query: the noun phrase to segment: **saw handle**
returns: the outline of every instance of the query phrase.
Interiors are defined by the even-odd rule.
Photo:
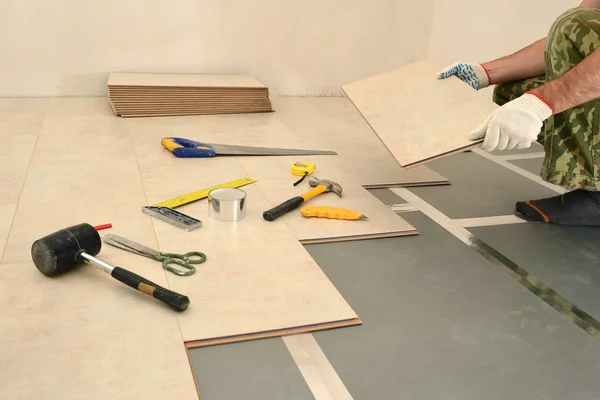
[[[263,213],[263,218],[268,221],[273,221],[278,218],[287,213],[297,208],[307,201],[320,194],[325,192],[327,189],[327,187],[323,185],[319,185],[310,191],[303,194],[303,195],[294,197],[279,205]]]
[[[114,267],[111,273],[112,277],[121,282],[147,295],[154,297],[178,311],[183,311],[187,309],[190,303],[190,301],[188,297],[164,288],[132,272],[120,267]]]
[[[210,145],[203,143],[187,139],[174,137],[166,137],[161,140],[161,145],[168,150],[175,156],[181,158],[200,158],[215,157],[216,155],[214,148]]]

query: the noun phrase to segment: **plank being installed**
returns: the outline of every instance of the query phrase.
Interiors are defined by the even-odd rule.
[[[424,165],[409,170],[402,168],[349,100],[345,97],[276,97],[272,100],[277,112],[275,116],[305,142],[317,147],[333,147],[340,155],[331,161],[357,183],[368,189],[399,187],[446,185],[451,183],[448,179]]]
[[[498,106],[490,99],[485,99],[468,85],[454,76],[443,80],[437,79],[437,73],[444,67],[431,60],[426,60],[342,86],[342,89],[400,165],[405,168],[412,168],[443,157],[480,146],[484,139],[474,140],[468,139],[468,134],[480,125]]]

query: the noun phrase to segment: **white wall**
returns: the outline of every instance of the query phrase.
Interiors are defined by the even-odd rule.
[[[581,0],[512,0],[492,1],[470,0],[434,0],[434,9],[432,29],[428,55],[446,66],[455,62],[484,62],[510,54],[546,36],[554,20],[563,12],[580,4]]]
[[[366,77],[427,57],[434,0],[307,0],[303,1],[269,0],[101,0],[0,0],[0,96],[88,96],[105,95],[107,75],[110,71],[151,72],[236,73],[255,75],[272,88],[275,95],[340,95],[339,85]]]

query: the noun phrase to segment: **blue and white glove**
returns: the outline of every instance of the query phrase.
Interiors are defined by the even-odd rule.
[[[490,84],[489,76],[482,64],[456,63],[438,73],[438,79],[445,79],[453,75],[454,75],[475,89],[478,90],[488,87]]]

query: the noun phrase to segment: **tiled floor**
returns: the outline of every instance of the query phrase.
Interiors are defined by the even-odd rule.
[[[0,345],[9,350],[0,356],[0,399],[39,398],[40,387],[65,399],[82,398],[82,393],[93,393],[102,398],[120,397],[197,399],[196,384],[203,400],[260,399],[320,400],[473,399],[600,399],[600,334],[582,329],[575,318],[567,317],[524,284],[500,260],[507,260],[530,274],[530,281],[547,285],[589,323],[600,328],[599,230],[562,228],[504,218],[513,214],[515,201],[557,194],[529,178],[539,172],[540,158],[519,159],[519,155],[540,152],[538,145],[520,152],[495,153],[489,159],[476,152],[459,154],[428,164],[433,171],[453,181],[451,186],[371,191],[386,206],[417,200],[416,210],[399,214],[420,232],[418,236],[305,246],[306,250],[364,323],[360,326],[189,350],[190,364],[182,343],[181,326],[170,311],[157,312],[151,301],[129,313],[136,296],[91,268],[55,281],[53,290],[36,290],[47,282],[40,274],[27,273],[30,243],[61,222],[110,222],[120,227],[119,233],[152,247],[158,244],[155,227],[139,210],[141,206],[187,190],[187,182],[212,173],[207,169],[193,172],[183,167],[171,168],[172,158],[159,159],[150,142],[174,127],[164,119],[128,121],[106,116],[108,104],[102,99],[95,101],[30,99],[0,103],[0,150],[4,167],[0,169],[0,250],[4,253],[0,286],[3,302]],[[134,266],[135,271],[165,286],[170,278],[152,262],[105,246],[102,251],[108,262]],[[227,232],[179,243],[168,229],[158,229],[159,235],[172,251],[201,249],[224,239]],[[192,127],[203,131],[206,136],[231,129],[209,122]],[[202,315],[185,320],[185,326],[211,330]],[[470,234],[490,248],[486,254],[464,239]],[[243,275],[247,261],[241,256],[229,267]],[[183,124],[175,130],[181,138],[192,134],[191,126]],[[111,374],[118,368],[133,372],[125,378]],[[507,154],[516,170],[510,170],[500,162]],[[47,378],[54,374],[69,378],[59,382]],[[268,246],[268,241],[254,237],[252,243]],[[293,104],[310,104],[311,99],[294,99]],[[72,123],[67,126],[60,121],[67,114]],[[177,171],[179,179],[170,179],[168,171]],[[29,329],[42,319],[43,329]],[[338,98],[331,103],[339,110]]]

